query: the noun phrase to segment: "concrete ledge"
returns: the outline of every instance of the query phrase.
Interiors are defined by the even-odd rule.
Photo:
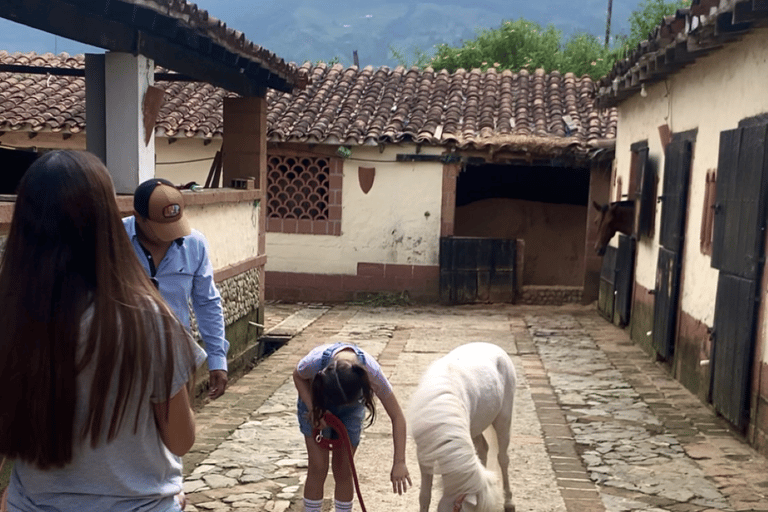
[[[188,190],[183,190],[182,192],[186,206],[236,202],[247,202],[264,199],[264,193],[260,190],[256,189],[248,190],[224,188],[210,189],[206,189],[196,192]],[[117,201],[121,214],[125,216],[132,215],[133,211],[133,194],[127,195],[117,195]],[[0,209],[0,224],[3,220],[2,212]]]

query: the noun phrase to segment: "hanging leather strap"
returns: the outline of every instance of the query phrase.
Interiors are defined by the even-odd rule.
[[[347,431],[342,421],[330,412],[325,412],[324,419],[327,425],[337,432],[339,436],[339,440],[333,440],[323,437],[319,429],[314,429],[313,433],[313,437],[318,444],[325,449],[334,451],[334,457],[341,450],[345,451],[348,457],[355,487],[362,512],[367,512],[363,502],[356,470],[354,463],[352,445]]]
[[[8,488],[7,486],[0,497],[0,512],[7,512],[7,502]],[[6,461],[6,459],[4,456],[1,462],[0,460],[0,474],[3,468]]]

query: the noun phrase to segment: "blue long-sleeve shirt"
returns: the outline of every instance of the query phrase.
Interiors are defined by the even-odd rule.
[[[187,329],[191,328],[189,304],[190,300],[194,309],[199,331],[206,348],[209,370],[227,370],[227,355],[230,343],[225,339],[225,330],[221,297],[213,278],[213,269],[209,256],[208,244],[203,234],[193,229],[190,235],[186,236],[171,244],[166,254],[156,267],[156,275],[159,291],[177,317]],[[149,275],[150,265],[136,234],[135,219],[132,215],[123,219],[124,225],[139,260]]]

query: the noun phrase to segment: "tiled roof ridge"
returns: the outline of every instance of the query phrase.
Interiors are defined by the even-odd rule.
[[[623,59],[617,61],[607,75],[597,81],[599,105],[606,107],[614,106],[627,97],[640,91],[642,85],[656,82],[681,69],[699,57],[705,55],[740,36],[756,27],[764,27],[768,21],[768,3],[749,0],[693,0],[690,7],[677,10],[673,15],[667,16]]]
[[[305,89],[286,94],[269,88],[267,92],[267,134],[269,141],[355,145],[395,144],[409,142],[480,149],[491,147],[523,146],[531,151],[562,151],[583,154],[597,142],[615,138],[616,115],[614,110],[599,109],[594,101],[595,84],[591,79],[568,73],[521,70],[517,72],[473,69],[453,71],[397,67],[365,67],[303,63],[300,68],[310,81]],[[84,80],[80,77],[21,75],[14,77],[8,73],[0,73],[0,131],[19,130],[75,133],[85,129]],[[166,91],[166,99],[158,117],[157,133],[169,137],[220,137],[223,129],[222,106],[223,98],[234,94],[204,83],[158,82]],[[83,56],[0,52],[0,63],[83,67]],[[51,87],[40,101],[31,101],[30,96]]]

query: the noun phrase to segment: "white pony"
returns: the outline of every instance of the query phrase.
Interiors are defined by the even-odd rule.
[[[442,474],[443,495],[438,505],[438,512],[487,512],[500,510],[502,498],[498,488],[496,475],[485,467],[489,446],[482,433],[492,424],[498,441],[498,459],[503,481],[505,512],[514,512],[514,507],[508,476],[510,431],[516,380],[514,365],[505,351],[495,344],[477,342],[460,346],[431,364],[410,399],[408,410],[408,424],[416,445],[421,474],[420,511],[427,512],[430,504],[433,474]]]

